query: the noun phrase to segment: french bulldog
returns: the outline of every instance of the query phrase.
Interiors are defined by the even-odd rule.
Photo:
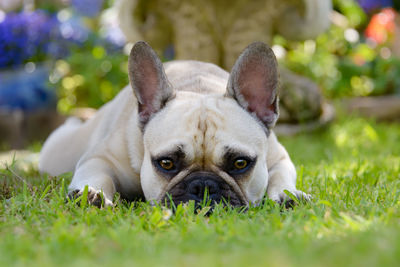
[[[132,48],[128,62],[130,85],[125,88],[111,101],[105,105],[89,120],[82,122],[76,118],[71,118],[51,134],[44,144],[39,158],[39,170],[55,176],[66,172],[75,171],[68,192],[80,195],[88,185],[88,202],[95,205],[113,205],[113,198],[116,191],[125,199],[144,198],[151,202],[180,204],[191,200],[201,202],[205,193],[213,203],[225,202],[233,206],[257,205],[262,201],[266,193],[271,200],[281,203],[291,198],[285,194],[286,190],[299,199],[310,200],[310,195],[296,189],[296,170],[286,150],[278,141],[272,129],[278,118],[278,76],[277,62],[273,52],[266,44],[259,42],[252,43],[240,55],[230,73],[213,64],[196,61],[173,61],[163,64],[151,47],[146,42],[138,42]]]

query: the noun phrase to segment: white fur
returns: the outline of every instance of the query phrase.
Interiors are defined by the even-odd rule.
[[[221,154],[225,146],[233,146],[256,155],[258,160],[250,176],[236,183],[249,202],[258,203],[266,192],[272,200],[280,201],[284,198],[283,190],[288,190],[297,195],[307,196],[295,188],[296,174],[295,169],[287,153],[272,132],[268,137],[258,122],[231,98],[224,96],[229,74],[215,65],[192,61],[176,61],[165,64],[166,74],[172,86],[176,92],[176,96],[148,122],[143,135],[138,123],[138,114],[137,101],[130,87],[126,87],[110,102],[101,108],[95,116],[84,123],[69,120],[52,134],[45,143],[40,155],[39,170],[55,176],[70,171],[75,171],[69,190],[81,190],[87,185],[96,190],[102,190],[107,203],[111,203],[115,192],[119,192],[124,197],[131,198],[144,195],[148,201],[159,200],[163,191],[168,185],[168,181],[156,174],[150,160],[150,156],[170,147],[177,143],[183,143],[188,157],[195,164],[206,170],[214,168],[221,159]]]

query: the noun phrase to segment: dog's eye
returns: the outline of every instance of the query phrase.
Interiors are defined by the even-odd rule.
[[[172,160],[170,159],[162,159],[158,161],[159,164],[162,169],[163,167],[163,169],[168,171],[173,170],[175,166]]]
[[[236,159],[234,163],[235,168],[238,170],[242,170],[247,167],[248,163],[247,160],[246,160],[242,158],[238,158],[240,159]]]
[[[235,178],[240,178],[238,177],[250,171],[251,171],[255,164],[257,159],[257,157],[253,156],[248,156],[244,153],[238,153],[228,152],[225,156],[225,160],[223,164],[220,168],[232,176],[235,176]]]

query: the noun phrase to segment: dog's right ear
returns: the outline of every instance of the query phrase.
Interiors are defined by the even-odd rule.
[[[271,48],[267,45],[261,42],[254,42],[247,47],[241,54],[233,67],[228,81],[227,92],[227,96],[233,97],[238,103],[242,107],[257,117],[267,129],[273,127],[278,118],[278,97],[277,93],[278,87],[278,74],[277,61]]]
[[[155,52],[146,42],[140,41],[134,45],[130,53],[128,63],[128,72],[131,85],[139,103],[139,107],[138,107],[140,123],[144,125],[147,123],[152,115],[160,110],[169,99],[173,97],[174,93],[172,88],[168,81],[161,61]]]

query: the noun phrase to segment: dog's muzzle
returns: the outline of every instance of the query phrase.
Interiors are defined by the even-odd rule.
[[[226,205],[237,206],[245,206],[245,203],[234,190],[230,185],[217,175],[211,172],[198,171],[190,174],[184,178],[169,190],[164,197],[163,203],[170,204],[171,200],[175,205],[193,200],[197,204],[201,203],[204,201],[210,201],[212,205],[218,203],[222,203]]]

